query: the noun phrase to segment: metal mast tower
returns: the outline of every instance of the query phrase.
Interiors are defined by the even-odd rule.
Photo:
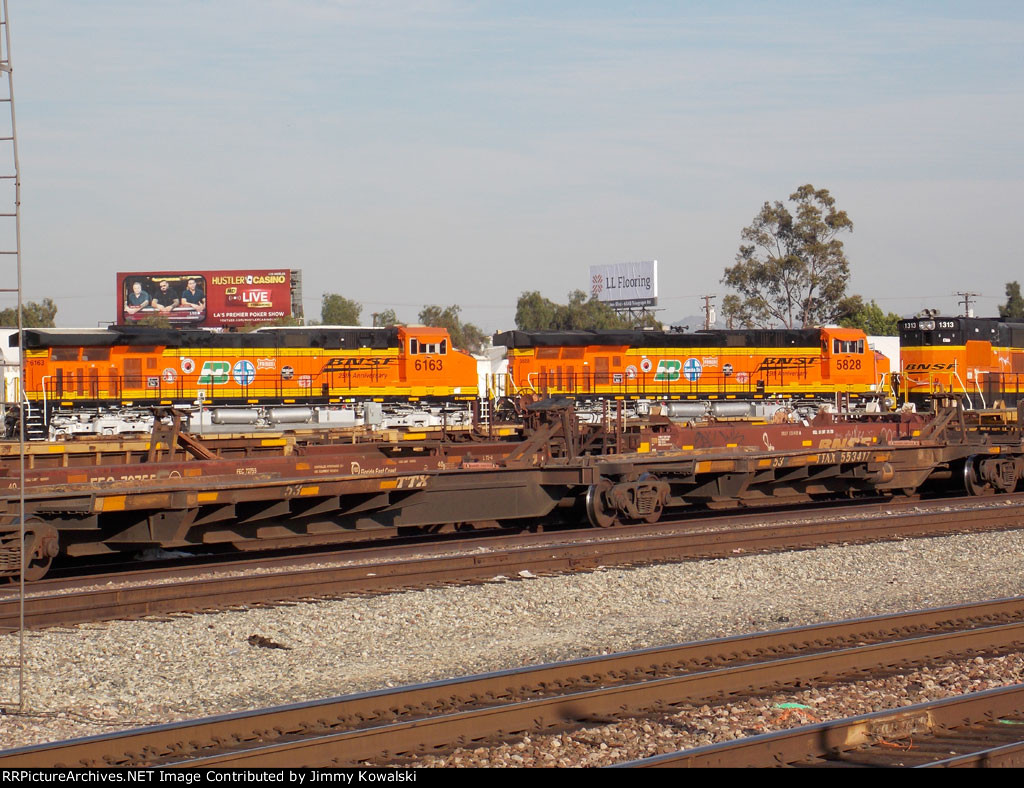
[[[13,365],[5,355],[0,355],[0,371],[4,405],[17,404],[21,401],[24,380],[23,333],[22,263],[21,254],[20,193],[21,187],[15,109],[8,0],[2,0],[0,23],[0,74],[6,74],[6,80],[0,75],[0,103],[9,106],[9,126],[6,113],[0,112],[0,265],[13,261],[16,287],[0,287],[0,293],[16,295],[18,347],[17,378],[12,390],[9,382]],[[20,573],[18,590],[20,601],[17,656],[3,663],[2,667],[7,669],[0,678],[0,703],[23,708],[25,698],[25,650],[24,627],[26,557],[25,552],[25,509],[23,480],[25,475],[25,433],[24,418],[19,418],[20,473],[18,510],[16,515],[19,528]],[[4,264],[0,284],[9,285],[12,271]]]

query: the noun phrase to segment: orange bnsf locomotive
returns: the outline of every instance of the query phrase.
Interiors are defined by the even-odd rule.
[[[903,320],[899,323],[902,367],[899,385],[900,398],[923,406],[936,395],[953,393],[965,399],[965,405],[970,408],[996,407],[1000,402],[1013,407],[1024,400],[1024,323],[1008,321],[998,318],[946,317],[927,314],[922,317]]]
[[[569,396],[579,400],[626,400],[627,412],[652,401],[665,402],[669,415],[698,417],[707,412],[723,417],[758,414],[758,401],[785,400],[797,406],[842,398],[874,400],[888,392],[889,359],[868,347],[864,332],[858,329],[822,328],[794,330],[714,330],[691,333],[643,330],[609,331],[512,331],[496,335],[495,342],[508,348],[510,390],[547,396]]]
[[[474,357],[453,348],[446,329],[425,327],[263,329],[249,333],[217,333],[201,330],[172,330],[114,327],[107,329],[26,329],[24,345],[25,378],[23,404],[30,438],[67,437],[77,433],[100,434],[147,432],[153,427],[153,407],[175,407],[192,411],[192,431],[243,431],[251,428],[354,425],[361,415],[394,426],[424,426],[435,423],[454,424],[470,420],[470,402],[476,399],[477,373]],[[446,404],[461,401],[461,408],[452,409]]]
[[[24,406],[28,437],[40,439],[103,434],[146,433],[153,427],[154,408],[171,407],[188,412],[191,432],[242,432],[266,429],[345,427],[365,423],[388,427],[471,424],[473,401],[495,393],[481,387],[476,358],[454,348],[446,329],[402,326],[385,328],[333,327],[279,328],[240,333],[122,327],[106,329],[26,329]],[[688,334],[675,331],[514,331],[496,335],[495,344],[506,348],[507,374],[493,389],[508,395],[570,396],[584,418],[600,412],[605,401],[624,400],[626,415],[644,415],[654,403],[663,403],[669,416],[686,419],[713,416],[766,416],[783,406],[815,405],[841,397],[870,404],[885,391],[888,360],[868,347],[863,331],[830,328],[806,330],[707,331]],[[8,411],[7,434],[12,436],[18,408]],[[499,407],[498,413],[514,416],[514,409]],[[19,400],[8,392],[9,404]]]

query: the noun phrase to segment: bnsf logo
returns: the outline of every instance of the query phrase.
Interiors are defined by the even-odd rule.
[[[956,369],[956,362],[952,363],[919,363],[907,364],[904,371],[948,371]]]
[[[221,385],[227,383],[229,379],[229,375],[232,368],[231,363],[224,361],[206,361],[201,369],[198,384],[203,385]]]
[[[758,370],[771,368],[776,369],[783,367],[797,367],[806,366],[812,363],[814,359],[807,357],[765,357],[759,366]]]
[[[373,368],[396,365],[397,359],[393,357],[354,357],[352,358],[332,358],[325,364],[322,371],[328,371],[347,370],[363,368]]]

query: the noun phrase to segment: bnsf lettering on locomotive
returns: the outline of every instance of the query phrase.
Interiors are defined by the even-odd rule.
[[[346,367],[375,366],[382,366],[391,363],[393,359],[361,358],[354,358],[352,359],[335,359],[336,365]]]
[[[807,357],[765,357],[757,368],[757,370],[761,370],[770,368],[806,366],[813,363],[814,359]]]
[[[390,357],[382,358],[360,357],[354,358],[332,358],[323,366],[323,371],[341,370],[345,370],[361,368],[389,366],[396,363],[397,359]]]
[[[956,367],[956,362],[951,363],[917,363],[907,364],[905,368],[906,371],[928,371],[932,370],[941,371],[954,370]]]

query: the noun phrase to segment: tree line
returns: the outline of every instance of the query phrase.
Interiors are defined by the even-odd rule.
[[[720,281],[733,291],[721,299],[722,312],[728,328],[807,328],[832,323],[862,330],[871,335],[897,335],[900,316],[857,294],[847,295],[850,267],[840,235],[853,232],[853,223],[845,211],[839,209],[829,191],[805,184],[789,195],[788,204],[782,201],[766,202],[750,224],[741,230],[741,243],[733,265],[726,268]],[[519,330],[611,330],[643,327],[661,329],[661,324],[652,313],[625,316],[580,290],[573,290],[564,304],[549,300],[536,291],[521,292],[516,304],[515,323]],[[488,345],[487,336],[474,324],[461,321],[459,305],[426,305],[418,314],[419,324],[447,328],[456,347],[478,353]],[[361,325],[363,305],[336,293],[323,294],[320,323],[326,325]],[[24,327],[54,327],[57,307],[49,297],[40,303],[28,302],[22,306]],[[1000,317],[1024,321],[1024,301],[1018,281],[1006,283],[1006,303],[999,306]],[[371,314],[373,326],[400,325],[394,308]],[[0,309],[0,326],[16,327],[16,308]],[[139,324],[170,328],[166,319],[158,316],[141,320]],[[273,325],[302,325],[301,319],[283,317]],[[251,330],[257,326],[244,326],[237,330]]]
[[[487,335],[474,324],[463,322],[460,317],[461,307],[454,305],[443,307],[436,305],[427,305],[418,314],[419,325],[447,328],[454,346],[472,353],[480,353],[487,346]],[[362,324],[362,304],[334,293],[325,293],[322,300],[321,321],[322,325],[336,325],[357,326]],[[401,325],[393,308],[381,312],[372,314],[372,325],[377,326]]]

